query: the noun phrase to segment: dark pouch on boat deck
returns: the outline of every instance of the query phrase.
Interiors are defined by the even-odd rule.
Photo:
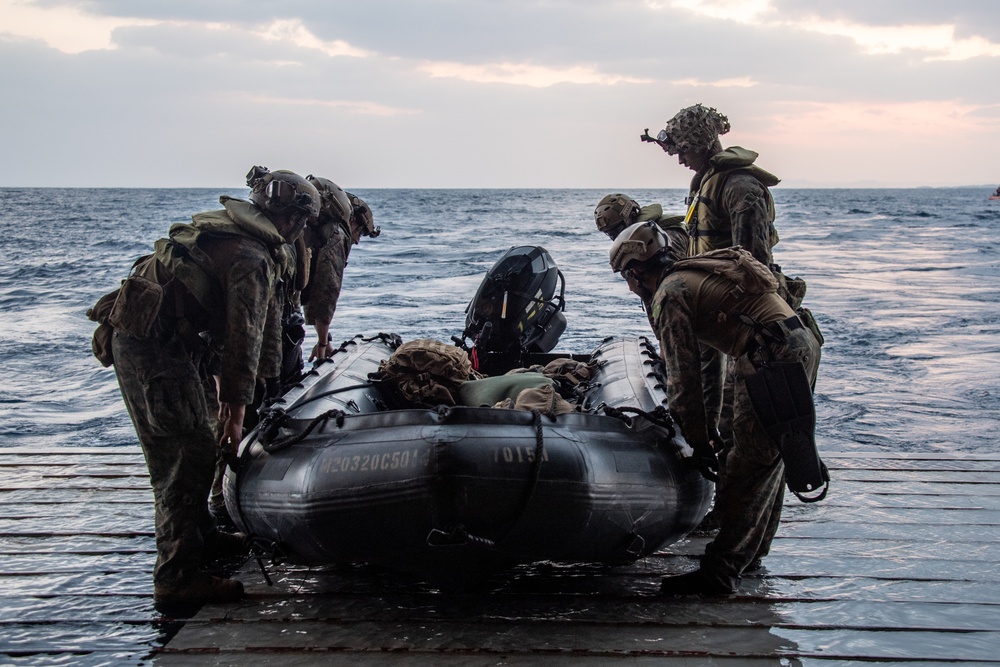
[[[745,379],[748,396],[760,424],[776,444],[785,466],[785,476],[788,487],[802,502],[813,502],[821,500],[826,496],[829,480],[828,470],[821,460],[815,442],[815,411],[809,379],[802,364],[797,362],[768,363]]]
[[[108,323],[116,330],[138,339],[150,338],[163,300],[164,291],[161,285],[140,275],[133,274],[123,281],[121,289],[108,317]]]

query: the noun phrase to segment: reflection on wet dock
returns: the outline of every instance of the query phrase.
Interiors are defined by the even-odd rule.
[[[165,617],[152,606],[150,573],[155,555],[152,534],[152,499],[139,450],[126,448],[38,450],[0,448],[0,663],[24,665],[174,664],[178,665],[433,664],[639,664],[668,662],[687,665],[877,662],[884,664],[1000,663],[1000,456],[833,454],[826,457],[834,480],[828,500],[810,506],[788,499],[783,523],[764,570],[747,577],[739,595],[725,598],[666,598],[656,595],[660,576],[692,569],[708,538],[695,536],[627,568],[538,564],[509,571],[488,581],[482,591],[460,595],[441,592],[420,581],[364,566],[309,568],[284,564],[268,568],[274,585],[268,587],[253,561],[237,572],[250,594],[237,606],[206,606],[187,619]]]

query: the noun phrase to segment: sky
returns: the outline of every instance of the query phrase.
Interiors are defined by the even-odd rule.
[[[350,188],[682,188],[692,174],[656,146],[638,140],[646,127],[654,135],[678,110],[697,102],[728,115],[733,128],[721,141],[760,152],[758,164],[782,178],[785,187],[901,187],[1000,184],[1000,0],[280,0],[0,0],[0,187],[241,187],[252,164],[324,176]]]

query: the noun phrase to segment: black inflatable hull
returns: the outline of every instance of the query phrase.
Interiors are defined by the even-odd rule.
[[[277,543],[288,560],[304,564],[369,562],[444,580],[469,581],[521,562],[549,561],[627,564],[685,536],[704,516],[712,496],[712,485],[686,466],[661,429],[596,414],[572,413],[551,419],[523,411],[461,407],[447,409],[381,411],[378,392],[366,383],[367,376],[392,349],[383,341],[355,342],[285,397],[288,418],[267,451],[253,435],[242,444],[239,471],[226,476],[227,507],[241,529]],[[608,356],[584,404],[626,405],[648,410],[665,399],[659,377],[652,372],[648,349],[641,341],[615,341],[599,348],[594,357]],[[313,425],[308,435],[282,449],[274,446],[300,437]]]

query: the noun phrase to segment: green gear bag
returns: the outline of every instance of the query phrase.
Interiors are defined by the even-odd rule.
[[[553,385],[553,380],[539,373],[527,372],[498,376],[464,382],[459,389],[459,398],[462,405],[473,407],[482,406],[488,407],[509,398],[513,401],[523,390],[527,389]]]

